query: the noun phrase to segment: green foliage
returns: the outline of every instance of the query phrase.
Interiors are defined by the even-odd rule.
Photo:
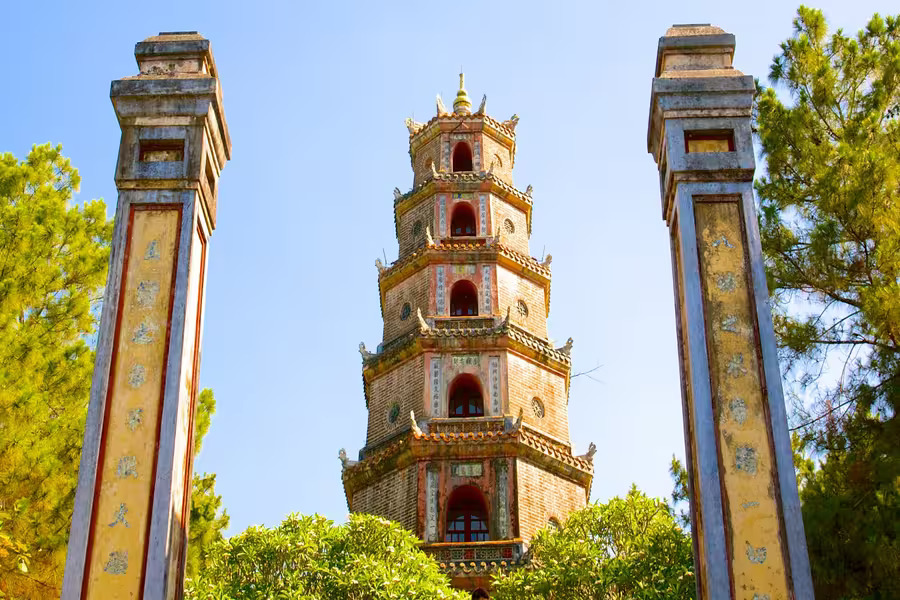
[[[432,559],[419,550],[417,538],[397,524],[369,515],[353,514],[345,525],[337,526],[323,517],[290,515],[276,528],[253,527],[225,541],[215,544],[207,556],[206,565],[196,580],[187,582],[185,600],[230,599],[265,600],[278,598],[312,600],[374,600],[400,598],[429,600],[441,598],[463,600],[466,596],[449,588],[448,581]]]
[[[8,153],[0,155],[0,594],[12,597],[51,597],[58,592],[74,498],[75,474],[79,458],[94,356],[89,343],[96,327],[96,308],[105,280],[112,228],[101,199],[75,206],[71,199],[79,184],[79,175],[57,146],[34,146],[23,162]]]
[[[222,495],[215,495],[215,483],[216,475],[204,473],[202,476],[194,474],[192,482],[192,491],[186,569],[186,577],[194,577],[204,565],[205,558],[209,550],[215,543],[224,540],[222,532],[227,528],[230,519],[222,507]],[[204,438],[209,429],[216,406],[215,398],[211,389],[203,389],[198,396],[195,420],[194,449],[194,457],[199,453]]]
[[[676,600],[693,598],[695,590],[691,539],[676,523],[672,510],[664,501],[648,497],[633,486],[624,498],[617,497],[604,504],[593,504],[570,515],[560,530],[546,529],[537,533],[531,544],[532,567],[501,575],[495,580],[492,597],[498,600],[588,600],[595,599]]]
[[[829,36],[822,12],[800,7],[793,36],[783,43],[771,67],[770,80],[789,93],[792,105],[784,104],[773,89],[759,89],[755,110],[755,123],[768,171],[756,184],[760,205],[760,228],[770,287],[775,299],[775,324],[786,372],[798,378],[795,392],[797,467],[812,570],[818,598],[883,598],[900,596],[900,537],[900,436],[896,416],[900,385],[900,89],[900,19],[875,15],[855,37],[838,30]],[[803,393],[813,398],[812,405],[799,402]]]

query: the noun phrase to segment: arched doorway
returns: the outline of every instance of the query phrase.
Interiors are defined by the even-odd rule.
[[[451,237],[468,236],[476,236],[476,220],[474,211],[468,203],[462,202],[455,207],[451,220]]]
[[[454,148],[452,156],[452,172],[469,171],[473,171],[473,163],[472,152],[469,146],[466,142],[458,142]]]
[[[478,293],[476,287],[471,281],[465,280],[461,280],[454,284],[451,290],[450,307],[450,316],[478,316]]]
[[[474,486],[468,485],[459,487],[451,493],[447,506],[447,521],[446,542],[477,542],[490,540],[487,509],[483,495],[479,489]]]
[[[475,376],[467,374],[461,374],[452,383],[449,389],[448,416],[458,418],[484,416],[484,408],[483,397],[480,383]]]

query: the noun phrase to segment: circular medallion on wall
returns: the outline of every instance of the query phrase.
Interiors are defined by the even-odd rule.
[[[512,221],[508,218],[503,221],[503,228],[505,233],[512,235],[515,231],[515,227]]]
[[[388,412],[388,416],[387,416],[389,424],[395,424],[399,418],[400,412],[400,408],[398,403],[393,403]]]
[[[532,400],[532,407],[534,414],[538,419],[543,418],[545,413],[544,408],[542,401],[539,398],[535,397]]]
[[[421,237],[423,229],[423,225],[421,220],[417,220],[413,225],[412,230],[412,236],[415,238]]]
[[[411,312],[411,306],[409,302],[403,304],[401,309],[400,318],[405,321],[410,316]]]
[[[524,318],[528,316],[528,308],[523,299],[518,299],[516,307],[518,312],[520,316]]]

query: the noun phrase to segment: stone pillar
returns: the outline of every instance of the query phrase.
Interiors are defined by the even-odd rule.
[[[650,105],[648,148],[659,168],[663,218],[670,228],[687,459],[690,477],[692,525],[699,599],[771,600],[812,599],[813,594],[782,390],[752,188],[755,165],[750,123],[755,81],[732,67],[734,36],[710,25],[675,25],[660,39]]]
[[[222,94],[208,40],[193,32],[162,33],[135,45],[140,75],[113,81],[110,94],[122,132],[115,178],[118,192],[113,241],[63,585],[62,599],[121,599],[166,600],[181,597],[189,513],[192,470],[193,422],[198,386],[207,242],[215,226],[217,185],[220,172],[230,155],[230,140],[222,106]]]

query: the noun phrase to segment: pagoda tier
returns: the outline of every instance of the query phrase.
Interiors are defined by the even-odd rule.
[[[572,339],[558,347],[549,340],[547,329],[551,283],[550,257],[535,259],[529,253],[532,211],[532,187],[521,193],[512,183],[517,116],[502,122],[485,115],[486,98],[473,113],[461,79],[452,114],[438,97],[437,115],[425,125],[408,120],[414,189],[394,192],[394,215],[400,258],[388,266],[376,260],[384,333],[375,353],[360,344],[368,422],[366,442],[355,462],[341,452],[345,493],[350,511],[374,514],[397,521],[423,539],[423,548],[434,556],[462,589],[486,584],[493,571],[521,566],[528,542],[540,528],[560,523],[588,500],[593,473],[593,447],[586,455],[574,455],[569,439],[568,408]]]

